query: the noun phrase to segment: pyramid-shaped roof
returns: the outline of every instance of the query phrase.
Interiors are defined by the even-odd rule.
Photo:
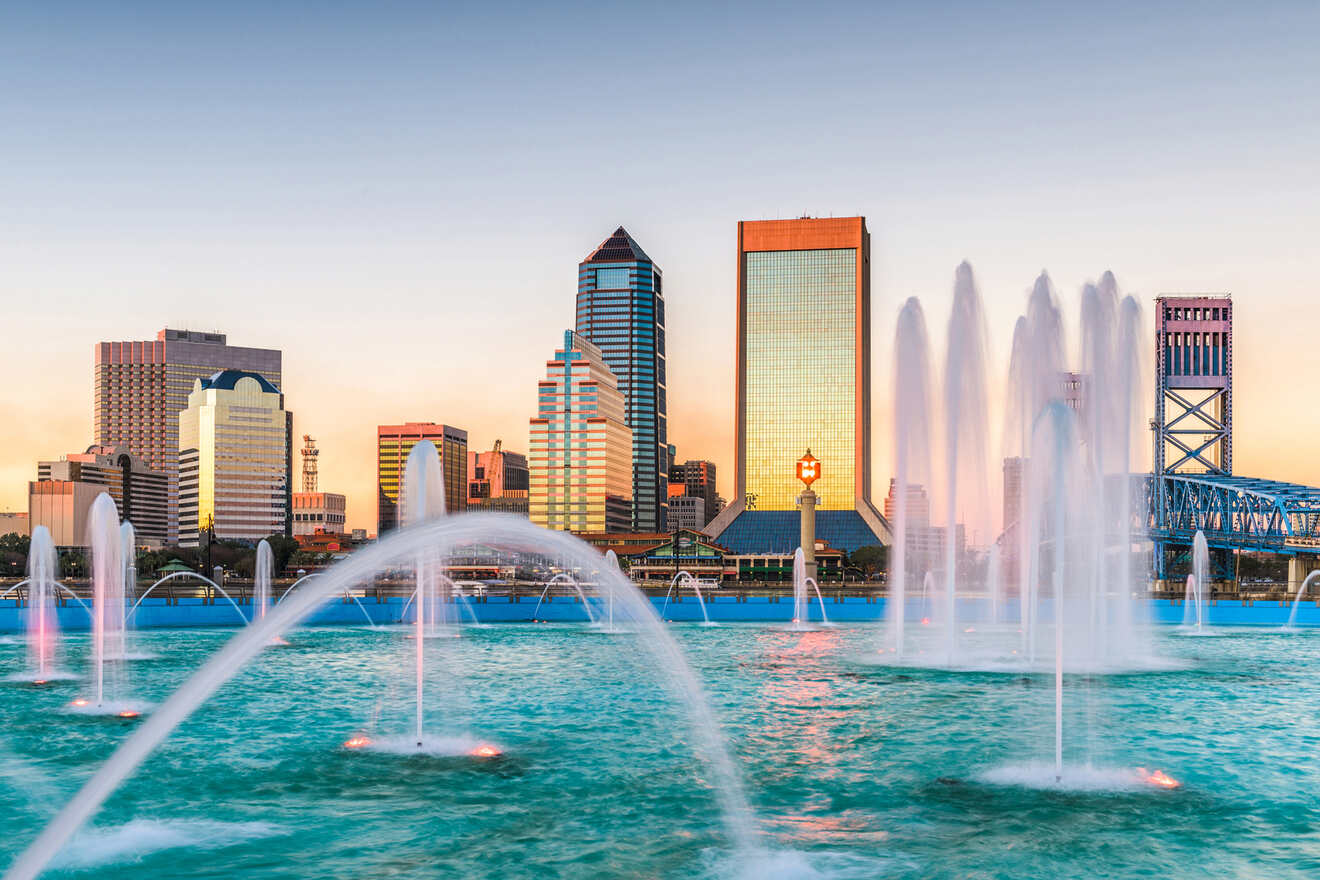
[[[598,263],[644,261],[651,262],[651,260],[624,228],[621,226],[582,262],[587,263]]]

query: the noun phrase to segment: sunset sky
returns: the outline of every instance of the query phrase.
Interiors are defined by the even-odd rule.
[[[681,457],[715,459],[726,498],[732,491],[735,222],[742,219],[865,214],[872,236],[874,493],[882,498],[890,472],[890,344],[898,308],[910,294],[922,297],[941,349],[956,264],[971,261],[985,297],[996,361],[993,386],[1002,386],[1013,324],[1040,269],[1050,271],[1075,329],[1079,287],[1108,268],[1148,305],[1159,292],[1231,292],[1236,303],[1236,471],[1320,486],[1320,410],[1309,397],[1320,368],[1320,160],[1320,4],[1106,4],[1062,11],[1053,4],[806,3],[505,6],[480,3],[233,3],[198,11],[189,4],[37,4],[0,11],[0,374],[0,510],[23,510],[37,463],[91,443],[92,345],[99,340],[150,339],[162,326],[225,331],[231,343],[284,349],[284,392],[298,432],[318,437],[323,489],[349,494],[349,525],[374,529],[374,425],[426,419],[467,428],[473,448],[525,450],[538,379],[573,315],[577,262],[622,224],[664,271],[668,321],[671,435]]]

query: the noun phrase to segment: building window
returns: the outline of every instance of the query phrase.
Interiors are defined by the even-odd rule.
[[[629,268],[602,268],[596,270],[596,289],[627,289],[629,285]]]

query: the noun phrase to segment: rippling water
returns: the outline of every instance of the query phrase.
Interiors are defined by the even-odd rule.
[[[772,851],[764,863],[740,865],[724,841],[713,798],[682,718],[629,640],[569,624],[472,628],[460,639],[429,639],[428,733],[494,744],[505,753],[495,759],[399,755],[341,748],[350,736],[389,737],[411,730],[411,643],[401,631],[299,630],[230,683],[127,783],[60,859],[55,876],[162,878],[565,877],[805,876],[926,878],[1320,877],[1320,775],[1312,766],[1320,739],[1320,635],[1233,630],[1213,640],[1158,633],[1158,650],[1188,662],[1187,670],[1068,678],[1065,758],[1101,780],[1093,790],[1061,791],[1016,785],[1024,767],[1053,760],[1053,681],[1045,676],[875,666],[880,631],[872,626],[790,634],[768,626],[674,627],[725,726]],[[0,687],[0,812],[6,819],[0,861],[10,861],[137,721],[63,714],[83,686],[76,681],[39,689],[13,683]],[[232,633],[200,630],[140,632],[133,649],[155,658],[130,664],[136,699],[159,702]],[[1176,791],[1102,782],[1138,766],[1165,771],[1183,784]],[[21,670],[24,647],[0,643],[0,672]],[[65,665],[80,668],[86,636],[72,635]]]

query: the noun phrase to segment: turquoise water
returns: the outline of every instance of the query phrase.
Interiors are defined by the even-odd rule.
[[[673,626],[724,725],[773,856],[749,868],[727,846],[704,766],[693,754],[684,718],[628,635],[607,635],[575,625],[507,625],[468,629],[461,639],[429,639],[427,732],[495,744],[505,753],[497,759],[406,757],[342,748],[355,734],[377,739],[412,729],[412,643],[400,630],[297,630],[229,683],[116,793],[51,874],[97,878],[648,877],[807,875],[898,878],[1309,877],[1320,875],[1320,775],[1312,765],[1320,742],[1320,635],[1230,629],[1220,638],[1187,638],[1164,629],[1154,636],[1160,653],[1187,660],[1189,669],[1168,672],[1068,678],[1065,696],[1066,761],[1099,768],[1160,768],[1183,783],[1176,791],[1133,785],[1064,793],[989,780],[1021,778],[1020,765],[1053,760],[1053,689],[1050,677],[888,668],[872,663],[881,632],[875,625],[791,634],[767,625]],[[63,715],[84,685],[0,686],[0,813],[7,818],[0,862],[10,861],[138,721]],[[131,663],[132,697],[159,702],[233,633],[224,629],[139,632],[134,648],[155,658]],[[0,669],[21,669],[24,645],[0,642]],[[70,667],[81,668],[87,636],[73,633],[63,651]]]

